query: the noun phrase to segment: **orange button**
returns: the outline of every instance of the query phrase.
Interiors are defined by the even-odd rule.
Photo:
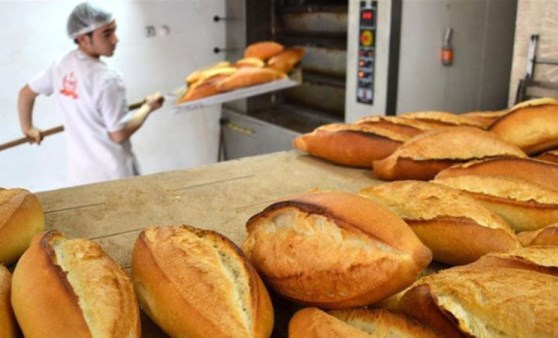
[[[363,46],[370,46],[374,43],[373,42],[374,37],[372,32],[367,30],[362,32],[360,37],[360,41]]]

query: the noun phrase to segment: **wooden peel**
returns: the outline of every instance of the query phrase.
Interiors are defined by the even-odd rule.
[[[0,151],[8,149],[29,142],[29,137],[23,137],[18,139],[13,140],[0,145]],[[51,135],[64,131],[64,126],[58,126],[53,128],[45,130],[41,132],[41,136],[44,138]],[[132,104],[128,106],[129,110],[135,110],[139,108],[143,105],[144,101],[140,101]]]

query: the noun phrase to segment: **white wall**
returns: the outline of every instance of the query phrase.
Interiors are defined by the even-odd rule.
[[[222,23],[213,23],[213,15],[225,16],[225,0],[190,0],[134,1],[96,1],[116,16],[118,26],[117,33],[120,41],[114,56],[103,60],[121,73],[126,84],[129,103],[135,102],[156,91],[167,92],[183,85],[183,78],[195,69],[221,60],[224,54],[214,54],[212,48],[225,46],[225,29]],[[72,8],[81,1],[5,1],[0,1],[0,20],[2,27],[0,40],[0,144],[22,136],[17,116],[17,96],[20,89],[33,76],[75,46],[65,35],[66,19]],[[172,102],[167,102],[164,107],[151,115],[142,128],[131,139],[143,174],[194,167],[214,162],[217,158],[220,105],[189,112],[172,113]],[[47,138],[38,146],[23,145],[0,152],[0,188],[20,187],[35,191],[49,190],[68,186],[65,179],[66,167],[65,143],[64,132]],[[46,97],[39,97],[36,104],[34,117],[35,125],[44,130],[61,124],[61,119],[56,110],[54,99]],[[147,24],[159,28],[163,25],[170,26],[170,35],[147,38],[144,31]]]

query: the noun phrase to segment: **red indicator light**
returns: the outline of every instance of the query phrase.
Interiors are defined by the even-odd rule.
[[[364,61],[359,61],[359,66],[362,67],[365,65]]]
[[[360,71],[359,73],[358,71],[358,77],[362,78],[363,76],[364,78],[364,72]]]
[[[365,20],[372,20],[373,18],[373,12],[369,11],[364,11],[366,12],[362,12],[362,19]]]

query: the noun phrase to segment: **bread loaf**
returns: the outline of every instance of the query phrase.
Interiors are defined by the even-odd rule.
[[[45,221],[43,209],[37,197],[32,193],[23,189],[0,189],[0,264],[10,264],[16,261],[29,245],[33,236],[45,229]]]
[[[123,269],[105,253],[97,243],[83,239],[66,239],[60,232],[51,231],[35,236],[29,248],[20,258],[13,274],[12,293],[12,303],[15,315],[25,337],[94,337],[140,337],[140,324],[138,303],[135,297],[131,280]]]
[[[265,62],[258,58],[254,57],[247,57],[249,58],[244,58],[239,60],[235,63],[235,67],[240,68],[249,67],[262,68],[266,66]]]
[[[434,129],[428,124],[424,123],[420,120],[408,119],[396,116],[369,116],[358,119],[355,123],[359,125],[374,126],[381,127],[385,129],[390,130],[395,133],[404,135],[410,138],[419,134],[427,130]]]
[[[548,162],[557,163],[558,165],[558,150],[550,150],[543,153],[536,157],[536,159]]]
[[[431,179],[440,171],[455,164],[481,159],[504,156],[511,157],[527,157],[520,149],[502,141],[492,134],[477,128],[460,126],[436,129],[424,132],[412,138],[404,143],[388,157],[374,162],[373,167],[374,174],[380,179],[387,180],[399,180],[406,179],[427,180]]]
[[[222,72],[222,70],[217,70],[223,68],[228,69],[232,68],[230,61],[222,61],[213,65],[196,70],[191,73],[186,77],[185,81],[188,86],[194,83],[204,79],[208,77],[209,75],[217,73]]]
[[[276,55],[269,59],[267,63],[267,67],[285,73],[289,73],[293,69],[296,64],[300,63],[305,53],[305,49],[300,47],[292,47],[284,50],[280,53]]]
[[[519,338],[544,337],[558,337],[558,327],[556,323],[556,314],[558,310],[558,277],[547,274],[523,269],[507,268],[458,267],[445,270],[422,278],[409,290],[401,298],[400,308],[408,315],[436,329],[447,337],[515,337]]]
[[[350,309],[336,310],[325,312],[317,308],[305,308],[297,312],[292,318],[289,323],[289,338],[344,338],[349,337],[353,338],[366,337],[399,337],[403,338],[408,337],[434,338],[440,336],[431,329],[403,315],[393,313],[386,310],[376,309]]]
[[[132,275],[135,289],[143,309],[166,333],[173,337],[269,337],[273,327],[273,308],[266,289],[253,267],[247,262],[241,252],[230,240],[215,232],[183,225],[178,227],[153,227],[143,230],[136,241],[132,258]]]
[[[218,83],[229,75],[217,75],[212,77],[196,83],[189,88],[188,89],[183,96],[179,98],[176,102],[176,104],[179,104],[199,99],[218,94],[220,93],[217,87]]]
[[[434,179],[435,183],[443,184],[453,188],[465,191],[482,203],[485,207],[502,216],[515,231],[537,230],[552,223],[558,222],[558,191],[519,178],[507,176],[467,175],[441,178]]]
[[[537,245],[558,246],[558,223],[553,223],[539,230],[527,231],[520,232],[518,235],[520,242],[525,246]]]
[[[345,124],[337,123],[322,126],[309,133],[298,136],[293,141],[293,147],[299,150],[334,163],[347,166],[367,168],[371,168],[373,161],[387,157],[405,141],[409,139],[407,135],[382,126],[358,124]]]
[[[507,114],[499,119],[491,125],[490,130],[506,142],[516,145],[530,155],[535,155],[549,149],[553,149],[558,147],[558,101],[550,98],[544,98],[527,101],[514,106]]]
[[[418,120],[430,125],[434,128],[438,127],[461,126],[469,126],[474,127],[483,128],[485,124],[481,122],[474,118],[470,117],[466,115],[459,115],[447,112],[437,111],[425,111],[423,112],[411,112],[400,115],[401,118],[412,119]]]
[[[489,211],[473,198],[460,191],[439,184],[417,181],[400,181],[368,187],[361,190],[360,195],[371,199],[388,207],[402,218],[411,228],[423,243],[432,250],[434,260],[451,265],[458,265],[472,262],[489,252],[496,252],[507,251],[520,246],[519,242],[512,230],[499,216]]]
[[[266,61],[284,50],[284,46],[279,43],[271,41],[262,41],[251,44],[245,48],[244,55],[245,58],[253,57],[258,58],[264,61]]]
[[[339,192],[317,192],[301,195],[272,204],[248,220],[247,224],[248,236],[242,247],[247,256],[262,276],[276,292],[284,297],[304,304],[333,309],[359,306],[373,303],[390,296],[410,285],[431,260],[431,252],[420,241],[408,226],[395,214],[388,209],[372,201],[354,194]]]
[[[5,338],[15,338],[21,336],[14,316],[10,299],[11,293],[11,275],[7,268],[0,264],[0,337]]]
[[[474,161],[456,165],[443,170],[437,174],[435,178],[442,178],[459,176],[464,175],[510,176],[526,180],[546,187],[552,189],[558,190],[558,165],[528,158],[493,158],[484,160]]]
[[[218,83],[217,88],[220,92],[224,92],[246,87],[282,79],[287,78],[286,74],[267,68],[245,67],[247,68],[242,68],[230,76]]]
[[[506,108],[505,110],[491,111],[479,111],[467,112],[460,115],[461,116],[476,121],[480,124],[483,129],[487,129],[497,120],[509,112]]]

